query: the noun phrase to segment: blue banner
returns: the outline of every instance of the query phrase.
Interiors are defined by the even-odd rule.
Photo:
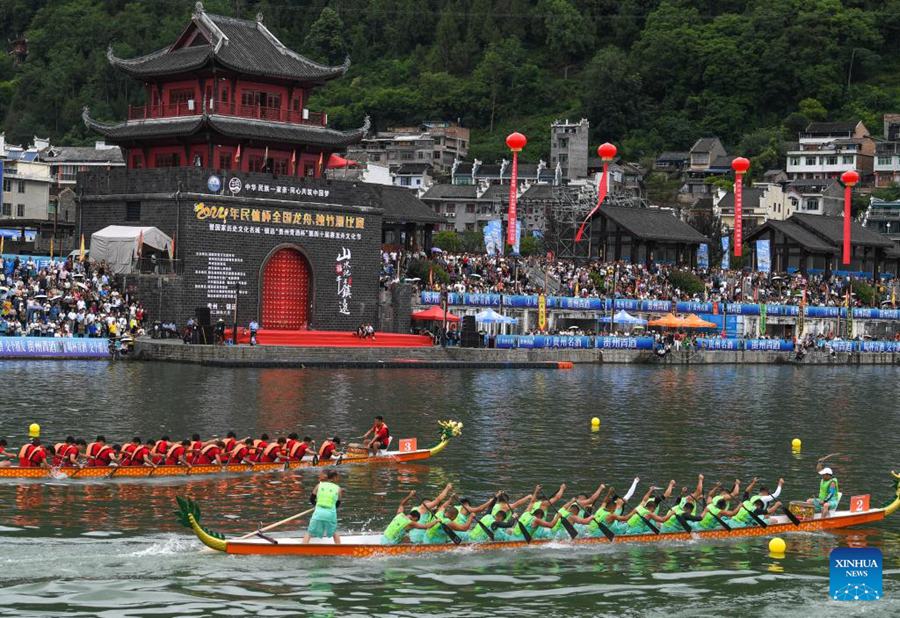
[[[724,270],[728,270],[730,267],[730,238],[727,236],[723,236],[721,240],[723,255],[721,263],[721,268]]]
[[[757,271],[769,274],[771,271],[771,264],[770,241],[767,239],[761,239],[756,241]]]
[[[736,351],[742,349],[742,340],[738,339],[730,338],[725,339],[721,338],[703,338],[696,340],[698,347],[705,350],[723,350]]]
[[[483,229],[485,249],[488,255],[495,255],[503,253],[502,224],[501,220],[489,220]]]
[[[709,247],[706,243],[701,243],[698,248],[697,257],[697,264],[699,268],[704,269],[709,269]]]
[[[794,343],[788,340],[774,339],[749,339],[744,341],[744,347],[746,350],[763,351],[794,351]]]
[[[0,337],[0,357],[10,358],[109,358],[108,340],[104,338],[64,338],[42,337]]]
[[[599,349],[629,349],[652,350],[654,347],[654,339],[651,337],[595,337],[595,347]]]
[[[513,245],[511,254],[517,257],[520,253],[520,247],[522,227],[522,223],[517,221],[516,226],[515,244]]]

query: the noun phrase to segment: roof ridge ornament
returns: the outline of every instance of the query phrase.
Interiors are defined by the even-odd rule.
[[[205,12],[204,7],[202,2],[199,1],[195,3],[194,15],[198,14],[203,13]]]
[[[371,129],[371,121],[370,117],[367,113],[364,118],[364,122],[361,129],[363,136],[367,136]]]
[[[260,10],[256,15],[255,19],[257,23],[263,23],[264,19],[263,18],[263,14]]]

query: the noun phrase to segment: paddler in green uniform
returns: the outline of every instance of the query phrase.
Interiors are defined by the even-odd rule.
[[[509,529],[507,536],[509,540],[516,541],[521,541],[525,540],[525,534],[522,530],[523,526],[531,538],[536,539],[548,539],[553,537],[552,531],[553,527],[557,525],[560,520],[560,515],[559,513],[551,520],[544,519],[546,515],[542,508],[533,509],[534,501],[519,518],[517,523]]]
[[[614,518],[620,522],[624,520],[626,523],[624,534],[633,535],[652,533],[650,526],[652,522],[665,523],[674,516],[671,510],[667,515],[663,516],[658,515],[656,511],[661,501],[659,497],[651,497],[653,493],[662,488],[656,487],[650,487],[638,505],[628,513]]]
[[[469,514],[479,515],[483,512],[492,509],[496,502],[497,498],[495,496],[478,506],[473,506],[469,498],[464,497],[459,499],[458,514],[455,521],[460,524],[465,522]]]
[[[747,527],[759,524],[753,517],[754,514],[761,520],[765,522],[765,518],[775,513],[783,505],[779,502],[774,500],[780,495],[784,482],[784,478],[780,478],[775,492],[771,494],[766,486],[761,487],[756,495],[746,495],[739,511],[730,521],[740,527]],[[748,489],[752,487],[752,482]],[[774,503],[769,506],[769,503]]]
[[[310,499],[316,506],[309,523],[308,528],[303,540],[303,544],[309,544],[311,537],[324,538],[332,536],[335,544],[340,544],[340,538],[337,532],[337,509],[340,503],[342,491],[338,484],[339,474],[335,469],[324,474],[325,478],[320,480],[312,492]]]
[[[467,540],[472,543],[482,543],[492,541],[498,542],[508,540],[506,530],[510,527],[507,518],[509,511],[501,509],[495,513],[490,512],[478,520],[477,520],[468,533]]]
[[[816,512],[822,511],[822,518],[827,518],[830,512],[836,510],[840,499],[839,484],[837,479],[832,469],[824,465],[824,461],[838,454],[835,453],[826,456],[820,459],[817,464],[817,471],[820,477],[819,492],[817,497],[808,499],[807,502],[813,505]]]
[[[451,504],[446,504],[436,512],[435,517],[433,521],[436,525],[428,527],[425,531],[424,543],[429,544],[443,544],[452,542],[448,530],[452,530],[462,541],[466,540],[466,533],[470,528],[474,520],[474,514],[470,513],[464,522],[458,523],[455,521],[458,514],[458,509]],[[455,496],[450,499],[455,502]]]
[[[724,529],[719,521],[720,520],[727,522],[725,518],[734,516],[741,508],[739,503],[736,508],[729,510],[727,508],[732,496],[727,493],[721,493],[714,500],[707,505],[700,515],[700,521],[696,524],[695,529],[699,531],[710,530]]]
[[[660,533],[679,532],[684,532],[686,531],[679,521],[679,517],[685,522],[701,520],[696,514],[700,510],[699,505],[703,495],[703,486],[704,474],[699,474],[696,488],[693,493],[688,493],[687,487],[682,487],[681,496],[678,502],[668,510],[674,515],[660,529]]]
[[[438,525],[438,521],[433,519],[429,522],[424,524],[419,522],[420,516],[420,512],[414,508],[407,516],[404,510],[407,503],[417,493],[413,489],[406,497],[402,499],[397,509],[395,516],[384,531],[381,541],[382,545],[395,545],[401,543],[404,537],[412,530],[425,530]]]
[[[452,488],[452,484],[448,483],[442,491],[432,500],[426,500],[421,502],[414,510],[418,511],[420,515],[419,519],[419,523],[426,524],[433,520],[433,513],[438,506],[445,501],[447,496]],[[414,543],[423,543],[425,540],[425,533],[423,529],[415,528],[409,532],[410,541]]]
[[[603,533],[599,524],[605,525],[608,529],[612,526],[615,520],[612,518],[614,506],[615,489],[611,486],[592,514],[583,510],[581,515],[574,515],[570,517],[570,522],[577,524],[576,529],[581,534],[591,537],[600,537]]]

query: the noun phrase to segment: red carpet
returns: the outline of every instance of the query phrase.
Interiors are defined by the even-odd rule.
[[[283,330],[261,329],[257,334],[257,342],[262,345],[339,348],[344,347],[376,347],[399,348],[432,347],[432,340],[429,336],[408,335],[393,333],[376,333],[376,337],[363,339],[356,337],[353,332],[333,331]],[[249,331],[245,328],[238,328],[238,343],[249,343]],[[226,336],[231,337],[231,328]]]

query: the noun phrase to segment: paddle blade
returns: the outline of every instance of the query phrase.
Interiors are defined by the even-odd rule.
[[[531,535],[525,527],[521,522],[517,522],[518,524],[519,529],[523,536],[526,542],[526,543],[530,543],[532,539]]]
[[[567,519],[563,518],[561,522],[564,528],[565,528],[571,539],[575,539],[578,535],[577,531],[571,523]]]
[[[682,515],[676,514],[675,516],[677,521],[686,532],[690,533],[694,532],[690,526],[683,517]]]
[[[799,526],[801,522],[788,508],[782,505],[781,510],[795,526]]]
[[[615,534],[605,524],[601,522],[597,522],[599,528],[609,541],[611,542],[615,539]]]

